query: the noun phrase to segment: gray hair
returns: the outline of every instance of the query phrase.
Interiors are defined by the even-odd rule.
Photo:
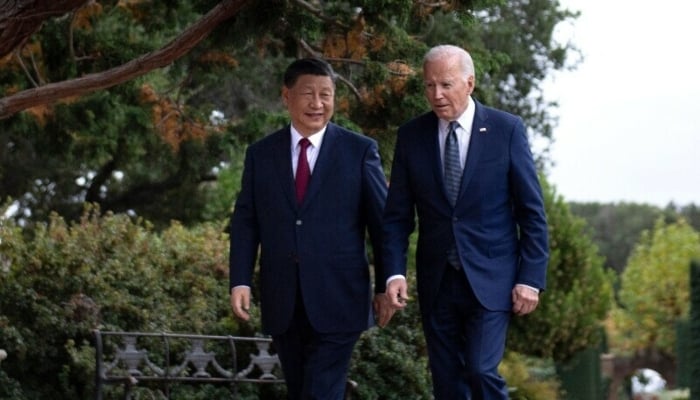
[[[432,48],[424,55],[423,66],[424,66],[429,62],[431,62],[446,58],[457,57],[461,69],[465,79],[471,75],[475,75],[473,60],[468,52],[462,48],[454,45],[438,45]]]

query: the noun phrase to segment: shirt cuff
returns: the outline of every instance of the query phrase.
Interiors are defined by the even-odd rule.
[[[392,275],[387,279],[386,283],[387,287],[389,283],[390,282],[397,279],[401,279],[405,280],[406,278],[402,275]]]
[[[528,288],[534,291],[534,292],[539,294],[539,289],[531,286],[530,285],[522,284],[516,284],[516,286],[519,286]]]

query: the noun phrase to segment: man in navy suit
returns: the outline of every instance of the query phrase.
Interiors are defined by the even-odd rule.
[[[427,344],[435,400],[481,399],[508,399],[506,383],[497,370],[505,350],[506,335],[511,314],[524,315],[533,311],[545,286],[546,267],[548,262],[548,235],[542,192],[522,121],[519,117],[480,104],[471,97],[475,84],[474,66],[469,53],[456,46],[442,45],[431,49],[424,57],[423,74],[426,96],[433,110],[411,120],[399,128],[384,219],[384,271],[388,282],[386,294],[397,309],[403,307],[407,298],[406,258],[409,235],[414,231],[416,213],[419,228],[416,258],[417,289],[423,327]]]
[[[283,368],[289,400],[338,400],[343,398],[352,350],[361,333],[374,324],[373,305],[378,313],[377,321],[380,326],[385,325],[395,310],[383,293],[385,288],[381,260],[381,220],[388,188],[375,141],[330,122],[334,109],[335,75],[330,65],[319,59],[310,58],[294,61],[285,71],[282,98],[291,118],[291,124],[250,145],[247,149],[240,193],[231,218],[230,245],[230,302],[235,316],[248,321],[254,270],[259,251],[260,261],[260,301],[263,332],[271,334]],[[374,254],[374,276],[378,277],[373,297],[366,242],[368,232]]]

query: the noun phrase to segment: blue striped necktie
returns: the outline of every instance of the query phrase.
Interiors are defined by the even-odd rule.
[[[462,174],[462,170],[459,153],[459,147],[455,131],[459,124],[455,121],[450,121],[448,128],[448,133],[445,141],[444,152],[444,181],[450,204],[454,207],[460,190]]]
[[[445,141],[444,152],[444,181],[449,202],[454,209],[459,194],[461,183],[462,171],[459,153],[459,147],[455,131],[459,124],[455,121],[450,121],[448,128],[448,133]],[[461,265],[455,244],[448,249],[447,256],[448,263],[454,268],[459,269]]]

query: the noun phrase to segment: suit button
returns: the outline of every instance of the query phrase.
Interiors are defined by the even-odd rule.
[[[453,217],[453,222],[457,222],[458,220],[458,218],[457,217]]]
[[[301,226],[302,224],[302,220],[296,220],[296,224],[297,226]]]

